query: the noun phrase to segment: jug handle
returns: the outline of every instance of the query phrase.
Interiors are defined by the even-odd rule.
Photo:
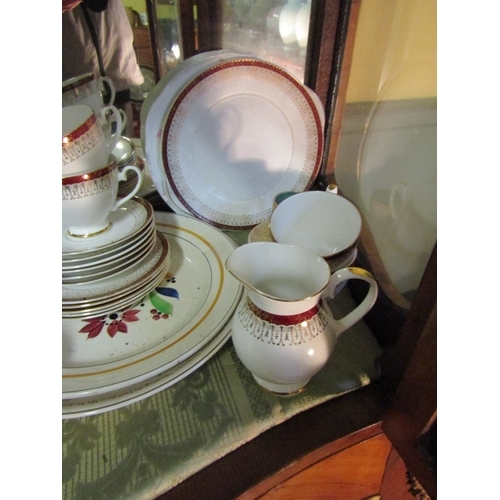
[[[333,319],[333,312],[331,315],[334,330],[337,336],[357,322],[371,309],[375,302],[378,294],[378,286],[373,276],[367,271],[361,268],[353,267],[339,269],[333,273],[327,286],[322,294],[322,299],[330,298],[334,299],[336,287],[341,283],[350,279],[359,279],[368,283],[369,287],[368,293],[360,304],[355,309],[339,320]]]

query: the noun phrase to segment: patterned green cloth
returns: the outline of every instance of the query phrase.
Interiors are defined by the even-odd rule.
[[[241,364],[230,341],[205,364],[175,385],[140,402],[103,414],[63,421],[63,498],[77,500],[152,499],[168,490],[186,478],[272,427],[309,408],[365,385],[379,377],[377,362],[381,349],[365,324],[361,321],[341,335],[327,365],[313,378],[304,391],[294,396],[280,397],[271,394],[258,387],[248,370]],[[346,287],[333,302],[332,307],[337,317],[352,309],[354,305]]]

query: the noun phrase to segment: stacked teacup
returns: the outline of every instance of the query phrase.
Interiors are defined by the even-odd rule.
[[[106,77],[101,77],[97,78],[91,73],[87,73],[62,82],[62,107],[72,106],[78,104],[87,104],[92,108],[103,129],[107,132],[114,125],[112,132],[117,131],[119,137],[127,125],[127,116],[122,110],[118,110],[113,104],[116,96],[116,90],[114,85],[110,78]],[[104,100],[105,84],[108,88],[109,97],[105,106]],[[108,114],[115,116],[120,115],[120,121],[116,121],[110,122]]]
[[[109,214],[134,196],[140,188],[142,181],[142,171],[134,165],[128,165],[120,171],[112,152],[120,136],[121,118],[119,113],[108,115],[106,107],[100,110],[101,116],[106,115],[107,124],[117,123],[117,131],[113,134],[105,130],[92,107],[86,104],[78,104],[62,108],[62,226],[69,236],[76,238],[92,238],[110,229]],[[136,185],[127,196],[117,199],[119,181],[126,181],[128,171],[134,171],[137,176]]]

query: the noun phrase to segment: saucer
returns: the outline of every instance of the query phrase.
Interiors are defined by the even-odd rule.
[[[151,223],[142,230],[133,238],[126,241],[123,245],[90,257],[86,258],[67,260],[63,260],[62,265],[63,274],[66,272],[70,272],[76,270],[87,270],[91,268],[97,269],[112,261],[117,262],[126,258],[132,252],[143,246],[145,241],[149,240],[156,232],[156,228],[153,219]]]
[[[273,242],[269,226],[269,221],[264,221],[253,228],[248,235],[248,243],[259,242]],[[326,259],[327,262],[332,270],[340,269],[351,265],[355,260],[357,256],[357,248],[355,245],[351,250],[335,259]]]
[[[115,275],[127,269],[131,268],[146,258],[154,248],[156,240],[156,233],[154,233],[147,239],[141,243],[141,245],[118,259],[107,262],[94,267],[67,271],[63,271],[62,276],[62,285],[80,284],[99,281]]]
[[[272,242],[273,240],[270,231],[269,225],[269,221],[265,220],[267,221],[262,222],[256,226],[249,232],[248,237],[248,243],[257,242]]]
[[[97,304],[125,294],[133,291],[141,287],[144,283],[148,282],[155,273],[165,267],[165,262],[169,260],[169,246],[165,237],[157,232],[157,239],[154,247],[146,259],[123,271],[116,275],[105,279],[96,283],[87,283],[79,285],[74,285],[62,286],[62,295],[63,317],[65,309],[73,309],[81,307],[85,307]]]
[[[63,228],[62,233],[62,259],[65,260],[90,257],[120,246],[133,237],[151,222],[153,217],[153,207],[144,199],[135,197],[128,201],[116,210],[110,214],[109,219],[112,223],[111,229],[103,234],[93,238],[83,240],[71,238]]]

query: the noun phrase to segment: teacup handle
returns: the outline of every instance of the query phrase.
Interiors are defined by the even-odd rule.
[[[109,105],[101,108],[101,113],[105,118],[111,130],[113,129],[113,124],[117,125],[116,126],[115,132],[110,135],[110,142],[107,144],[108,148],[108,152],[111,154],[118,142],[121,137],[122,127],[122,116],[119,111],[114,105]],[[109,118],[107,115],[108,111],[110,113]]]
[[[120,113],[122,120],[122,124],[121,133],[122,135],[128,123],[128,119],[126,114],[124,110],[120,109],[119,108],[119,113]]]
[[[104,76],[99,78],[99,85],[102,91],[106,90],[105,89],[103,83],[104,82],[106,82],[111,93],[110,99],[109,100],[108,105],[113,105],[115,100],[116,94],[116,90],[114,85],[112,81],[109,77]]]
[[[323,299],[335,297],[335,288],[341,283],[350,279],[358,279],[369,283],[369,289],[367,294],[363,300],[355,309],[339,320],[334,319],[332,314],[332,319],[334,331],[338,335],[349,328],[361,319],[371,309],[375,302],[378,295],[378,286],[373,276],[367,271],[361,268],[355,267],[344,268],[334,272],[331,277],[328,285],[322,294]]]
[[[123,168],[118,174],[118,182],[127,180],[127,172],[134,170],[137,174],[137,181],[136,185],[132,191],[126,196],[117,200],[111,211],[114,211],[133,197],[134,197],[139,190],[141,186],[143,178],[143,174],[141,170],[137,167],[133,165],[128,165]]]

